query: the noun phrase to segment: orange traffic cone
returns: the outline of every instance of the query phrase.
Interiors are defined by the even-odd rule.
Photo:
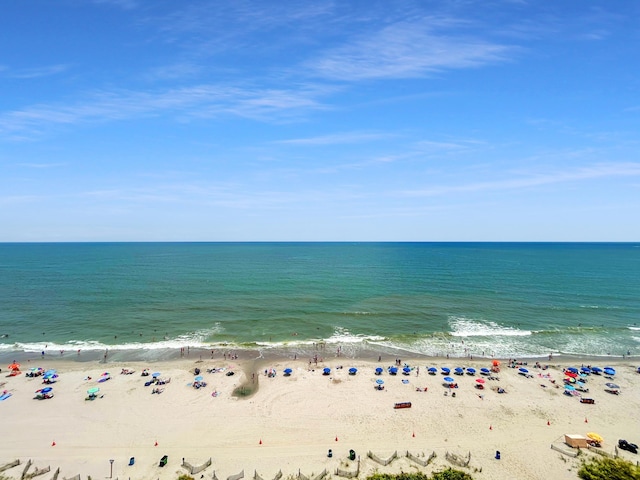
[[[261,438],[259,441],[259,445],[262,445],[262,441]]]
[[[158,442],[156,440],[154,446],[158,446]]]
[[[415,437],[415,432],[413,432],[412,435],[412,437],[416,438]]]
[[[586,416],[584,422],[587,423],[588,423],[588,418],[587,420]]]
[[[492,430],[492,425],[490,425],[489,430]]]
[[[338,437],[336,435],[335,439],[336,443],[338,441]]]
[[[51,446],[56,446],[56,442],[54,441],[53,441]]]
[[[547,421],[547,425],[550,426],[550,421]]]

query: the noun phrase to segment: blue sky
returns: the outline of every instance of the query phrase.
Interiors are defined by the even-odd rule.
[[[0,29],[0,241],[638,241],[640,233],[640,3],[599,1],[310,1],[23,0],[3,4]]]

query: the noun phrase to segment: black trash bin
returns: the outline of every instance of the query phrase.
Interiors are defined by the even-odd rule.
[[[166,455],[164,455],[161,459],[159,463],[159,466],[162,467],[166,466],[166,465],[168,461],[168,456]]]
[[[355,451],[351,449],[349,452],[349,459],[353,461],[354,459],[355,461],[356,455]]]
[[[501,458],[501,454],[500,451],[496,451],[495,458],[499,460]]]
[[[329,448],[328,453],[327,455],[330,459],[333,455],[332,449],[330,449]]]

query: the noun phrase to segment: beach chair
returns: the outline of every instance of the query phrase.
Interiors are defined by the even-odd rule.
[[[161,459],[159,463],[159,467],[165,467],[168,461],[168,456],[166,455],[164,455]]]

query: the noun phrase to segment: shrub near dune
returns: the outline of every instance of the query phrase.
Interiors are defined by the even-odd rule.
[[[367,480],[474,480],[468,473],[450,468],[443,471],[436,472],[430,477],[423,473],[402,473],[394,475],[392,474],[376,474],[367,478]]]
[[[629,462],[620,458],[613,459],[607,458],[598,458],[583,464],[578,471],[578,477],[583,480],[640,480],[640,468]]]

